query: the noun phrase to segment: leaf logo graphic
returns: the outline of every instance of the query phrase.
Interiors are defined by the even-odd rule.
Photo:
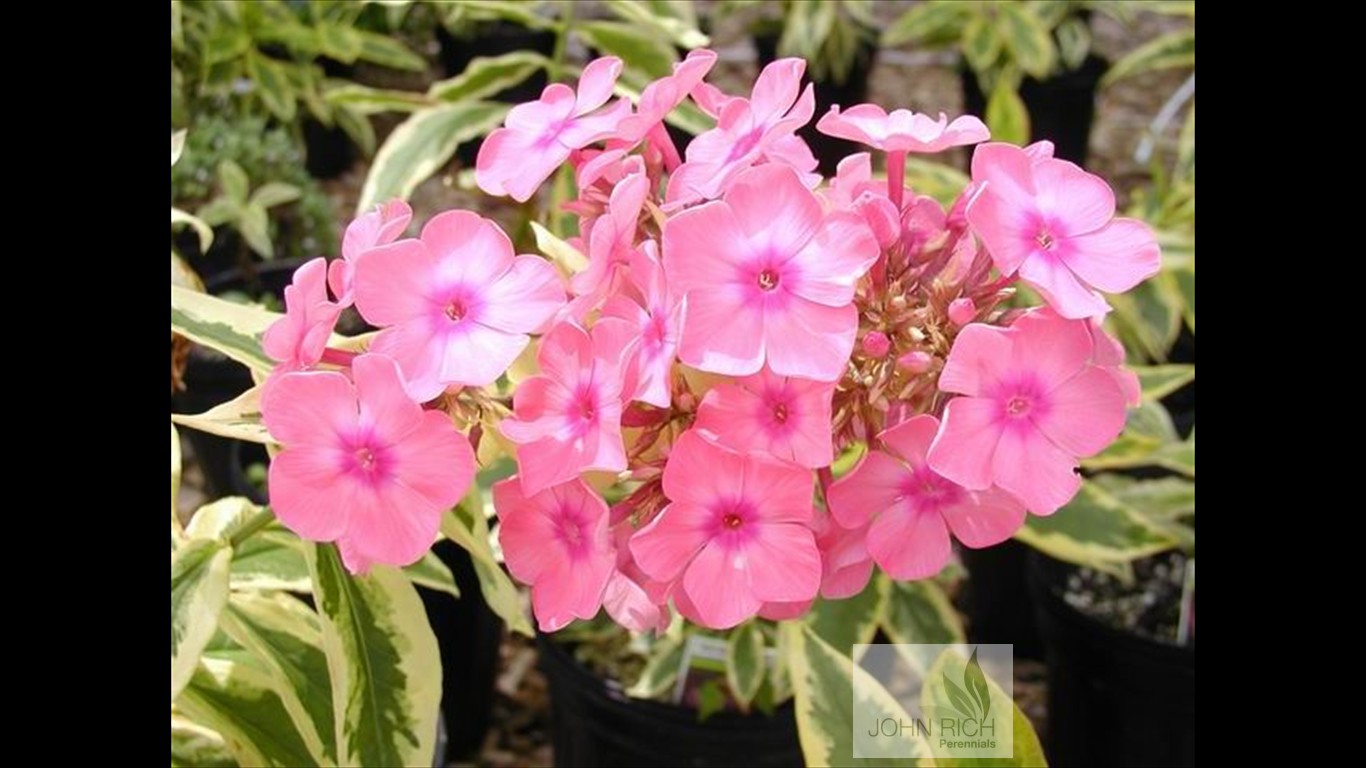
[[[947,670],[943,673],[943,681],[953,708],[966,718],[979,721],[987,719],[991,707],[990,694],[986,679],[977,658],[977,651],[975,648],[964,670],[962,687],[949,678]]]

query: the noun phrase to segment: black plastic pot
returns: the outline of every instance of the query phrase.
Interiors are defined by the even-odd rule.
[[[700,723],[695,710],[653,701],[632,699],[578,663],[564,646],[542,635],[537,638],[541,666],[547,677],[552,701],[552,735],[556,766],[615,766],[649,768],[656,766],[799,766],[803,764],[792,705],[783,706],[772,716],[721,712]]]
[[[968,618],[967,634],[973,643],[1011,643],[1016,658],[1039,659],[1043,658],[1043,646],[1035,620],[1034,607],[1026,576],[1029,548],[1013,539],[985,549],[960,549],[960,557],[969,574],[962,605]]]
[[[476,33],[468,37],[454,37],[441,25],[437,29],[441,63],[448,77],[461,74],[474,58],[496,56],[519,51],[534,51],[549,57],[553,54],[556,38],[554,31],[532,29],[510,22],[501,20],[479,25]],[[490,100],[513,104],[536,100],[548,83],[547,72],[539,70],[521,83],[493,94]],[[473,168],[482,140],[475,140],[461,145],[457,151],[457,157],[464,166]]]
[[[1165,644],[1110,626],[1078,611],[1063,600],[1063,589],[1073,566],[1032,553],[1028,570],[1048,663],[1048,731],[1045,743],[1051,766],[1193,766],[1195,747],[1195,648]]]
[[[266,461],[262,447],[185,428],[182,433],[190,442],[204,474],[206,492],[212,498],[237,495],[246,496],[262,504],[265,500],[263,492],[249,480],[246,471],[251,464]],[[185,390],[172,396],[172,409],[180,413],[199,413],[236,397],[254,385],[250,374],[244,366],[211,349],[196,344],[190,351],[184,376]],[[284,260],[255,265],[251,274],[234,270],[214,275],[205,280],[206,291],[215,295],[236,292],[255,297],[274,296],[279,300],[301,262]]]
[[[1089,138],[1095,114],[1095,94],[1100,79],[1106,70],[1106,62],[1095,56],[1089,56],[1077,70],[1062,72],[1042,81],[1027,77],[1020,87],[1020,95],[1026,106],[1030,117],[1032,141],[1048,139],[1055,144],[1055,156],[1084,166],[1087,157]],[[966,113],[977,115],[985,115],[986,100],[975,75],[969,70],[964,70],[961,75]]]
[[[496,674],[504,625],[481,598],[479,582],[468,552],[447,540],[442,540],[433,547],[435,554],[450,568],[462,597],[457,599],[445,593],[419,588],[429,621],[437,638],[442,662],[442,715],[446,729],[445,760],[439,760],[438,765],[468,760],[481,747],[491,722]]]
[[[328,126],[310,117],[302,123],[302,131],[305,145],[305,166],[311,176],[320,179],[330,179],[339,176],[353,166],[357,157],[357,149],[349,135],[337,125]]]
[[[816,130],[816,123],[834,104],[846,108],[868,100],[868,81],[876,60],[877,46],[871,42],[863,41],[860,45],[849,75],[843,83],[813,79],[815,103],[815,113],[811,122],[797,132],[808,144],[819,162],[819,171],[824,175],[834,175],[840,160],[852,153],[863,151],[862,145],[825,135]],[[777,59],[778,34],[755,34],[753,41],[760,69]]]

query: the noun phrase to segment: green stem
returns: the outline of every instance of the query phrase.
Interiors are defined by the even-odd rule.
[[[229,539],[229,543],[233,548],[237,548],[253,535],[266,527],[275,520],[275,516],[269,507],[259,507],[255,512],[233,531]]]
[[[569,34],[573,21],[577,2],[572,0],[563,4],[563,17],[558,30],[558,34],[553,51],[549,75],[552,82],[558,82],[563,80],[563,68]]]

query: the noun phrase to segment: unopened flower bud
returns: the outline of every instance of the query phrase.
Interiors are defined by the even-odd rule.
[[[890,351],[891,347],[891,343],[886,334],[879,331],[871,331],[862,338],[862,348],[863,352],[873,358],[884,358]]]
[[[907,353],[898,358],[897,362],[899,367],[909,372],[918,374],[926,372],[931,366],[933,359],[929,354],[923,351],[916,350]]]
[[[964,297],[955,300],[951,302],[948,308],[948,314],[949,318],[956,326],[961,327],[966,325],[974,320],[976,315],[977,310],[973,301],[969,298]]]
[[[905,309],[908,305],[908,301],[904,295],[896,295],[891,300],[892,307],[898,310]]]
[[[690,392],[685,391],[679,394],[675,398],[675,405],[678,410],[686,413],[694,411],[697,404],[696,397]]]

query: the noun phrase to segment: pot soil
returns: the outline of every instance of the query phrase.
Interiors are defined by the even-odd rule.
[[[1033,593],[1048,663],[1048,719],[1047,750],[1051,765],[1194,766],[1195,647],[1174,644],[1185,558],[1178,553],[1166,553],[1135,563],[1136,584],[1127,585],[1112,577],[1050,559],[1036,553],[1030,558],[1030,586]]]
[[[716,713],[701,723],[695,710],[665,703],[630,698],[616,685],[604,680],[579,663],[566,647],[541,634],[537,637],[540,662],[548,680],[552,703],[552,736],[556,766],[626,766],[644,768],[656,766],[799,766],[803,764],[792,705],[781,706],[773,716],[727,712]]]

